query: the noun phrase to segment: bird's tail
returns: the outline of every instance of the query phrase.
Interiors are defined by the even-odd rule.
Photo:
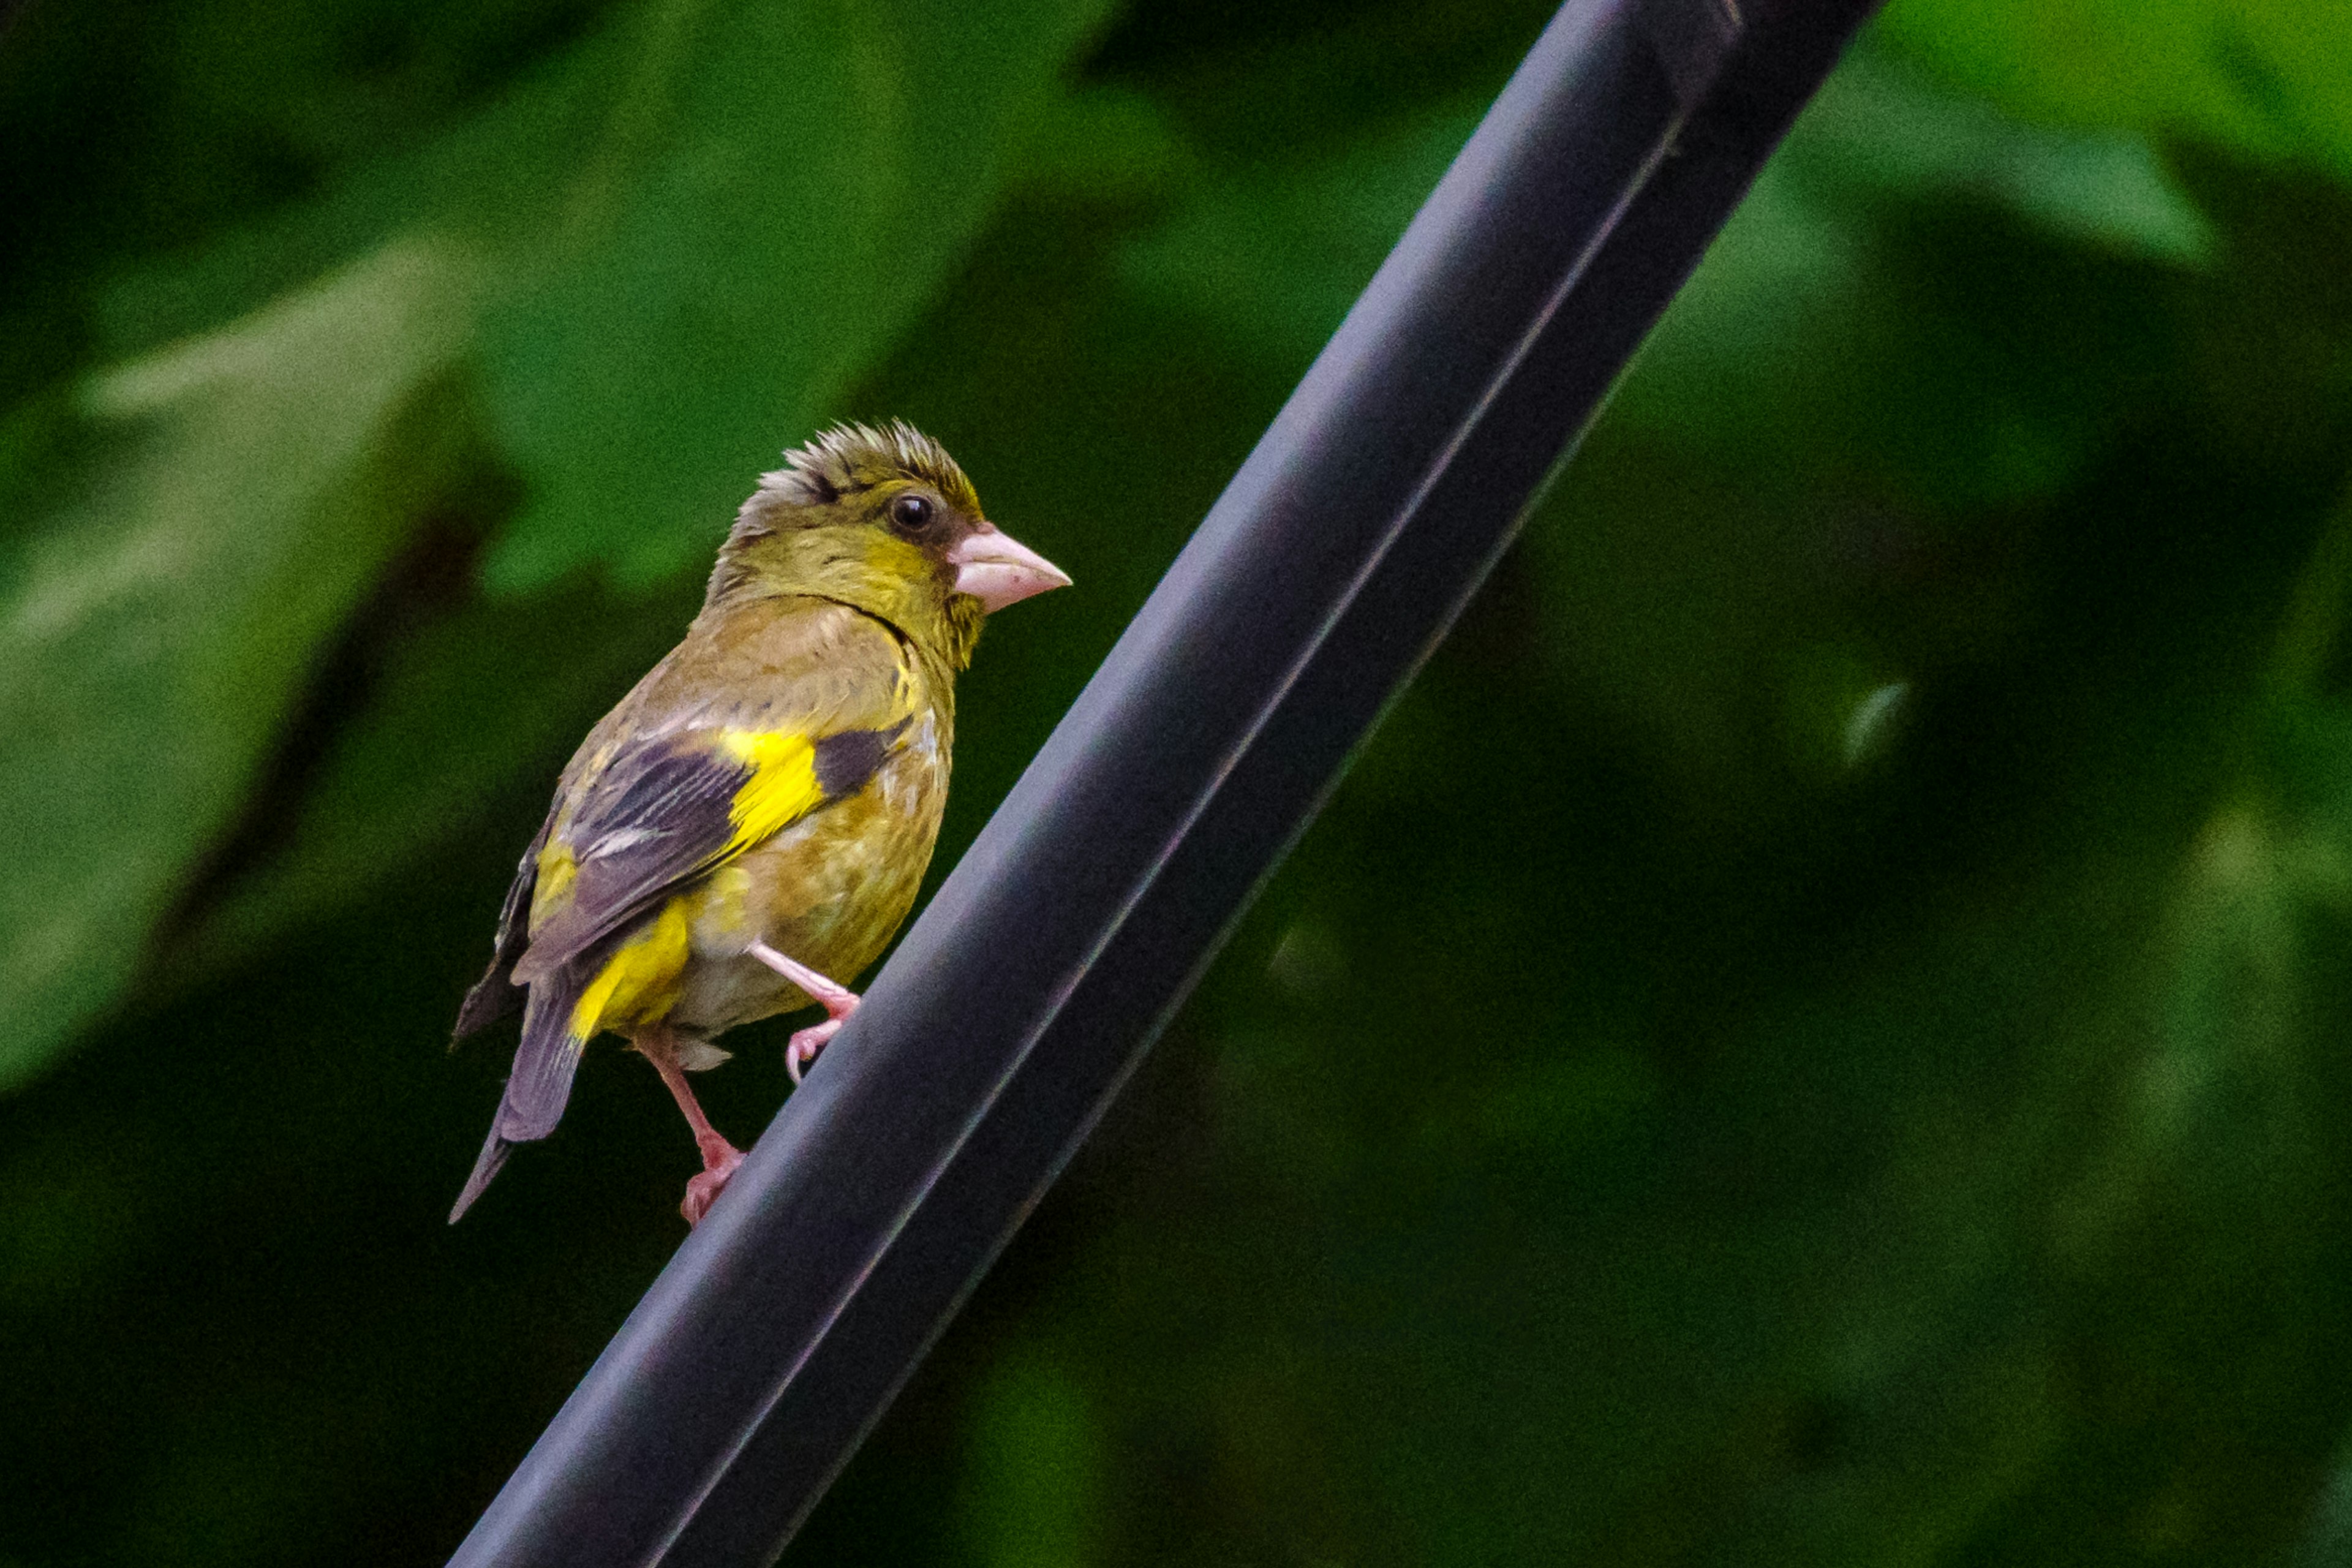
[[[500,1135],[494,1124],[474,1167],[449,1215],[448,1224],[456,1225],[485,1190],[505,1163],[513,1144]]]
[[[478,1161],[450,1215],[449,1223],[456,1224],[489,1184],[516,1144],[546,1138],[561,1120],[585,1040],[572,1034],[573,1014],[584,987],[588,964],[575,961],[539,978],[531,984],[514,1065],[492,1127]]]

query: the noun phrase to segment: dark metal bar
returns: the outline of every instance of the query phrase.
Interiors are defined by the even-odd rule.
[[[1872,0],[1570,0],[1553,21],[1300,386],[1063,722],[867,993],[865,1005],[758,1143],[706,1223],[689,1237],[456,1555],[466,1567],[771,1563],[1192,986],[1250,895],[1319,805],[1351,749],[1475,590],[1534,495],[1869,10]]]

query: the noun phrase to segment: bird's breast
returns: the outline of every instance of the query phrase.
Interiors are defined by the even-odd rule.
[[[672,1021],[688,1029],[709,1033],[808,1005],[807,997],[747,952],[756,939],[846,985],[881,953],[911,908],[929,860],[944,808],[948,773],[947,752],[937,717],[925,713],[858,793],[813,813],[708,876],[690,897],[693,954]]]

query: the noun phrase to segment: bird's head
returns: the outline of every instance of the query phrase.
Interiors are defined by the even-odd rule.
[[[988,613],[1070,582],[1066,574],[988,522],[968,478],[940,446],[901,421],[883,430],[856,424],[837,426],[786,456],[786,468],[762,476],[720,552],[707,601],[710,605],[778,595],[808,595],[838,600],[878,617],[962,668]]]

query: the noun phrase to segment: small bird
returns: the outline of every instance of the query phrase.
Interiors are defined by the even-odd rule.
[[[910,909],[934,846],[949,784],[955,674],[968,666],[986,614],[1070,582],[1061,571],[988,522],[968,478],[939,445],[901,421],[883,429],[847,424],[823,433],[760,480],[720,549],[702,608],[680,642],[593,728],[562,773],[548,817],[525,854],[501,910],[490,969],[463,1001],[454,1034],[461,1040],[520,1007],[521,1037],[491,1132],[450,1216],[453,1225],[485,1190],[515,1144],[548,1137],[563,1113],[576,1066],[593,1037],[617,1032],[658,1071],[692,1128],[705,1169],[689,1182],[681,1213],[698,1225],[743,1156],[709,1124],[685,1075],[728,1059],[711,1039],[737,1025],[816,1005],[827,1017],[791,1037],[786,1063],[794,1082],[860,1001],[845,984],[881,953]]]

